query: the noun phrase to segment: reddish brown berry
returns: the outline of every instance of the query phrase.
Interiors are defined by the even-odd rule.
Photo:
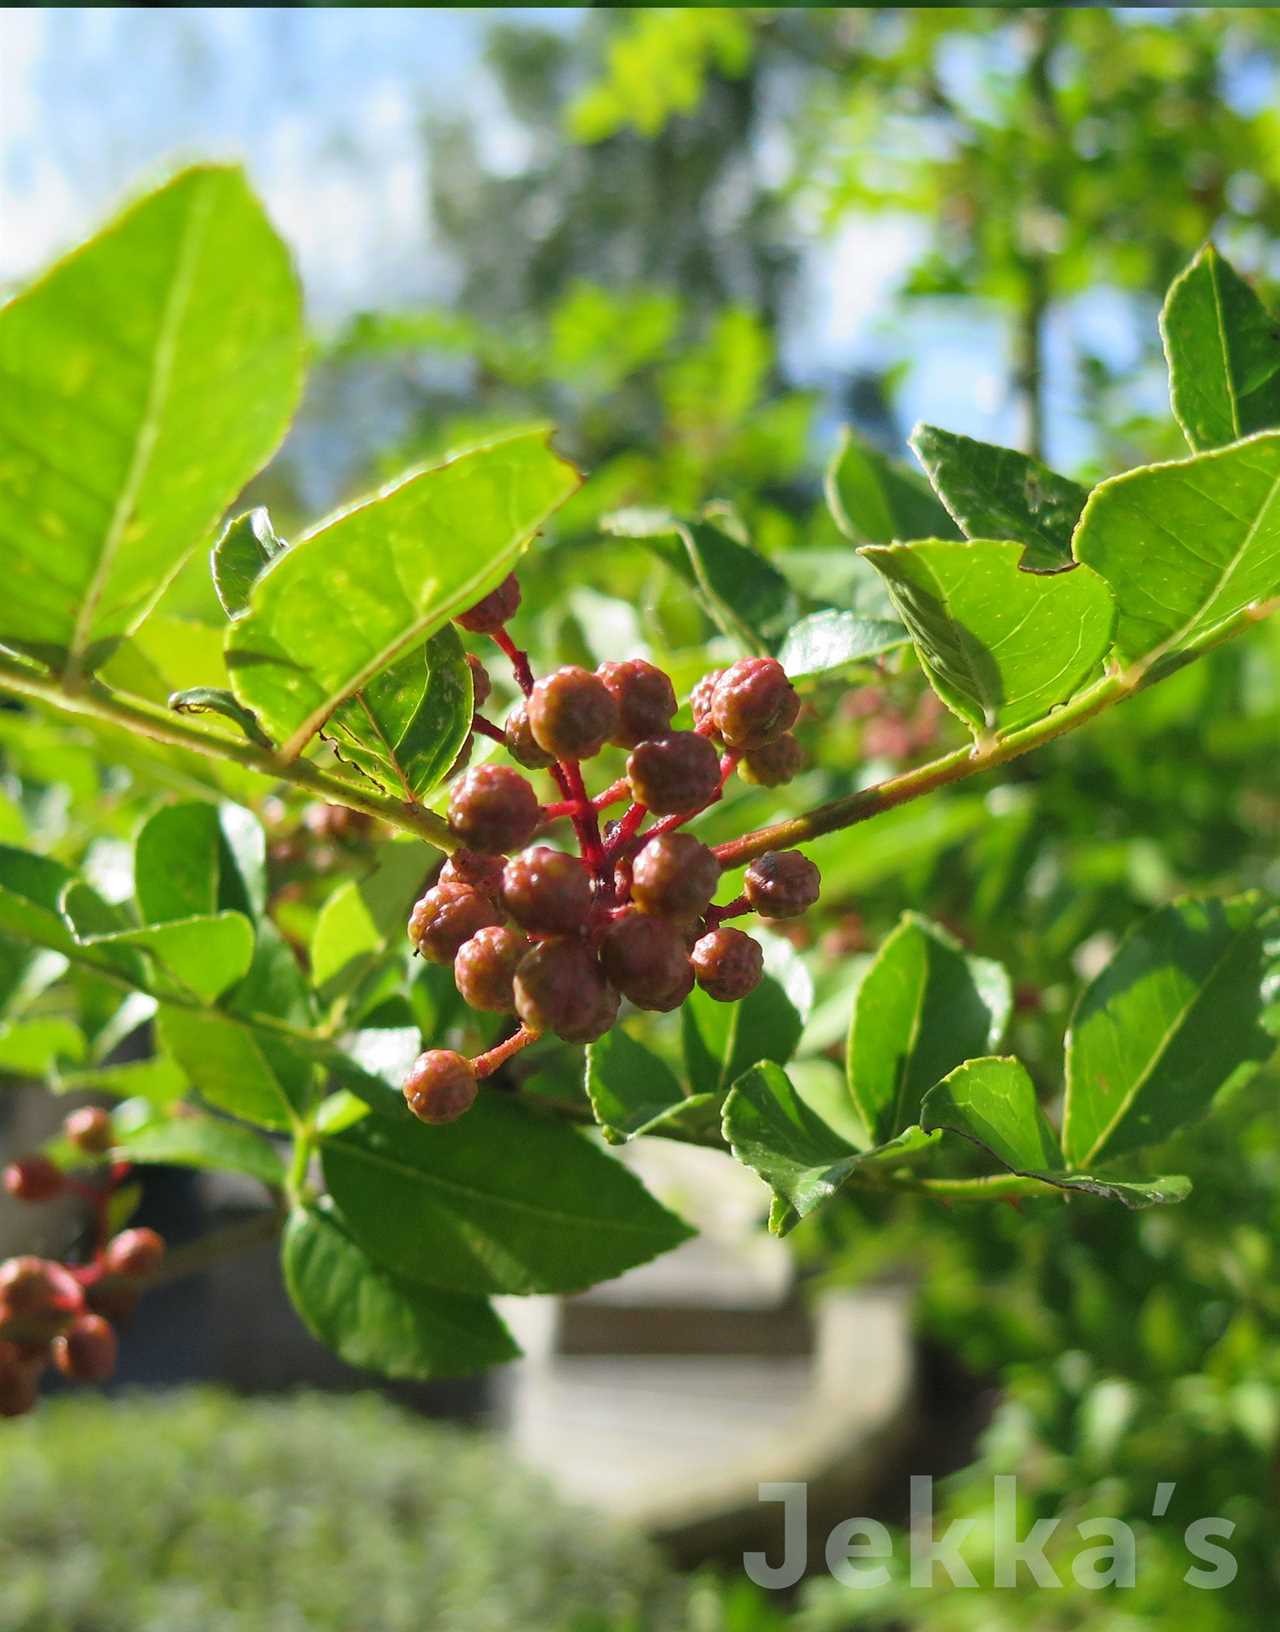
[[[631,749],[643,740],[665,734],[676,711],[677,702],[671,680],[664,671],[640,658],[622,662],[605,662],[596,671],[613,698],[617,709],[618,721],[610,740],[617,746]]]
[[[96,1156],[107,1154],[115,1142],[113,1124],[110,1114],[102,1108],[87,1106],[70,1113],[64,1120],[63,1131],[68,1141],[84,1154]]]
[[[448,806],[448,818],[451,831],[469,848],[489,853],[499,853],[519,848],[528,843],[541,818],[541,808],[531,785],[518,773],[505,766],[485,764],[467,770],[453,787]]]
[[[476,890],[494,900],[499,897],[504,862],[501,856],[460,848],[447,858],[436,880],[437,884],[463,885]]]
[[[140,1301],[141,1294],[137,1287],[121,1279],[105,1279],[93,1284],[86,1292],[86,1299],[90,1309],[110,1320],[114,1325],[119,1326],[131,1319]]]
[[[446,773],[446,779],[451,780],[467,768],[473,755],[475,738],[474,731],[469,731],[462,745]]]
[[[529,942],[524,935],[505,927],[487,927],[479,931],[460,948],[454,962],[455,985],[470,1008],[491,1012],[510,1013],[515,1009],[513,982],[516,969],[529,949]]]
[[[738,773],[747,783],[767,787],[776,787],[787,783],[805,767],[808,759],[800,743],[790,732],[786,732],[769,744],[744,754],[738,765]]]
[[[406,1100],[415,1117],[429,1125],[443,1125],[456,1120],[472,1107],[478,1091],[474,1067],[469,1059],[453,1051],[436,1049],[424,1052],[417,1057],[405,1081],[403,1089]]]
[[[567,1041],[578,1043],[591,1043],[604,1036],[615,1025],[620,1005],[620,995],[607,981],[601,986],[595,1011],[591,1018],[570,1033],[561,1033]]]
[[[674,995],[683,989],[688,976],[689,956],[681,929],[669,920],[632,911],[613,920],[601,943],[601,961],[609,980],[622,994],[639,1007],[665,1009]]]
[[[527,702],[522,699],[513,708],[507,718],[504,727],[507,750],[518,763],[530,770],[544,769],[555,763],[554,756],[545,752],[535,740],[529,722]]]
[[[715,689],[725,670],[717,669],[706,674],[694,687],[690,695],[690,706],[695,728],[715,725],[711,715]]]
[[[477,709],[482,707],[491,693],[492,685],[488,671],[474,654],[466,653],[466,661],[471,674],[473,686],[473,706]]]
[[[465,612],[457,615],[454,621],[467,631],[481,634],[492,633],[504,626],[516,612],[520,604],[520,588],[516,576],[512,572],[496,588]]]
[[[591,877],[583,863],[576,857],[539,845],[510,859],[504,868],[501,899],[507,911],[523,928],[536,933],[569,934],[581,929],[592,902]]]
[[[155,1274],[164,1260],[166,1249],[165,1240],[155,1231],[146,1227],[127,1230],[114,1237],[106,1248],[104,1266],[107,1274],[120,1276],[130,1279],[145,1279]]]
[[[40,1365],[24,1357],[16,1345],[0,1341],[0,1418],[14,1418],[27,1414],[37,1403]]]
[[[690,834],[674,832],[656,836],[646,843],[635,858],[632,874],[632,898],[644,912],[682,922],[697,918],[706,908],[717,888],[721,869],[713,852]]]
[[[821,874],[815,864],[797,851],[770,851],[754,859],[747,867],[744,878],[744,892],[752,908],[765,918],[782,919],[801,915],[818,900]]]
[[[714,1000],[724,1002],[738,1001],[748,995],[760,982],[763,972],[763,950],[750,935],[731,927],[720,927],[701,937],[693,949],[691,960],[697,983]]]
[[[11,1317],[44,1317],[49,1315],[74,1313],[83,1307],[83,1291],[73,1276],[62,1265],[31,1255],[22,1255],[0,1265],[0,1325]]]
[[[66,1180],[57,1165],[44,1156],[33,1155],[8,1164],[3,1171],[3,1187],[14,1199],[29,1203],[41,1203],[55,1198],[65,1190]]]
[[[461,946],[482,928],[503,923],[503,915],[492,899],[465,885],[438,884],[427,891],[412,908],[408,928],[409,938],[420,953],[430,961],[439,964],[451,964]]]
[[[674,732],[640,742],[627,758],[626,773],[633,799],[658,815],[692,813],[712,801],[721,787],[719,758],[710,740],[694,732]]]
[[[85,1383],[100,1383],[110,1378],[116,1369],[118,1346],[115,1331],[105,1318],[95,1313],[78,1316],[66,1332],[55,1339],[53,1346],[54,1365],[68,1378]]]
[[[523,1023],[534,1033],[551,1032],[569,1041],[582,1040],[597,1023],[606,998],[604,977],[598,960],[580,939],[556,938],[541,942],[526,955],[517,969],[514,982],[516,1009]]]
[[[527,703],[529,724],[535,741],[543,750],[559,760],[578,760],[595,756],[618,728],[618,707],[611,692],[599,676],[581,667],[570,665],[561,668],[535,684]]]
[[[752,657],[739,660],[726,669],[716,685],[712,701],[711,715],[716,728],[728,746],[744,751],[753,751],[770,743],[792,727],[799,712],[800,700],[781,665],[772,658]]]

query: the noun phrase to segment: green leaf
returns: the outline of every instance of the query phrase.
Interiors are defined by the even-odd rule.
[[[967,538],[1014,538],[1026,547],[1020,562],[1021,570],[1048,573],[1069,569],[1074,565],[1071,538],[1088,495],[1087,490],[1024,454],[922,424],[913,431],[910,444],[942,501]]]
[[[82,1060],[86,1052],[86,1041],[78,1027],[69,1020],[55,1017],[41,1017],[0,1023],[0,1073],[35,1078],[43,1077],[61,1060]]]
[[[265,839],[255,817],[238,807],[195,801],[160,807],[143,825],[135,842],[134,869],[135,893],[141,918],[151,924],[230,910],[253,916],[264,906]]]
[[[375,869],[364,878],[347,880],[330,894],[317,916],[310,946],[311,978],[323,1002],[330,1002],[354,988],[384,958],[390,945],[407,946],[405,931],[409,911],[430,869],[420,843],[391,843],[380,848]]]
[[[179,1166],[201,1170],[238,1172],[278,1189],[284,1186],[285,1171],[278,1152],[270,1142],[242,1125],[212,1117],[188,1114],[177,1118],[149,1122],[134,1132],[120,1136],[117,1143],[131,1161],[142,1164]]]
[[[179,986],[205,1003],[210,1003],[246,974],[253,958],[254,927],[244,915],[236,912],[219,913],[106,931],[77,933],[82,946],[109,951],[137,948],[148,955],[155,967]],[[74,911],[75,895],[68,901],[68,910]]]
[[[204,1099],[211,1105],[272,1131],[290,1129],[294,1120],[291,1095],[267,1040],[246,1025],[217,1011],[201,1011],[162,1004],[156,1019],[161,1046],[171,1055]]]
[[[622,1028],[616,1027],[586,1050],[586,1089],[597,1121],[609,1143],[624,1143],[671,1121],[683,1112],[713,1103],[715,1095],[703,1094],[687,1097],[677,1078],[663,1060],[628,1035]]]
[[[1209,243],[1171,285],[1159,321],[1169,368],[1172,408],[1192,450],[1199,451],[1221,447],[1257,431],[1280,427],[1280,322],[1267,312],[1255,292]]]
[[[276,535],[266,507],[258,507],[235,518],[228,523],[211,552],[212,577],[218,598],[229,618],[236,619],[248,610],[251,590],[262,572],[288,546]]]
[[[1190,1191],[1190,1182],[1180,1175],[1151,1180],[1124,1181],[1066,1172],[1056,1139],[1037,1101],[1033,1082],[1018,1059],[989,1057],[965,1062],[927,1093],[922,1109],[922,1123],[927,1129],[952,1131],[985,1149],[1011,1172],[1061,1191],[1084,1192],[1115,1200],[1132,1209],[1182,1201]]]
[[[1063,1148],[1072,1168],[1165,1139],[1181,1125],[1204,1114],[1219,1090],[1251,1073],[1274,1052],[1275,1043],[1262,1025],[1268,937],[1275,933],[1276,910],[1251,893],[1228,900],[1185,899],[1165,906],[1137,926],[1097,978],[1081,993],[1067,1035]]]
[[[91,1093],[108,1094],[121,1099],[141,1099],[157,1108],[165,1108],[183,1097],[187,1086],[187,1077],[174,1060],[163,1056],[157,1056],[150,1059],[88,1069],[62,1072],[51,1086],[56,1093]]]
[[[386,1268],[415,1281],[453,1291],[525,1293],[575,1291],[616,1275],[675,1246],[691,1234],[687,1226],[650,1197],[636,1178],[574,1128],[536,1115],[485,1092],[463,1119],[442,1128],[370,1117],[322,1145],[326,1182],[356,1241]]]
[[[765,976],[750,996],[737,1003],[717,1003],[698,987],[682,1007],[681,1019],[684,1059],[689,1082],[695,1094],[723,1095],[748,1066],[766,1060],[785,1065],[794,1052],[813,1003],[813,983],[806,967],[790,944],[776,935],[758,934],[765,951]]]
[[[1023,546],[1015,541],[971,540],[960,542],[930,540],[864,549],[861,553],[879,570],[912,637],[925,672],[942,701],[981,739],[1037,720],[1070,695],[1098,667],[1110,644],[1116,613],[1106,584],[1095,574],[1079,569],[1048,576],[1019,570]]]
[[[491,1305],[482,1298],[426,1289],[395,1276],[367,1256],[348,1231],[336,1210],[322,1202],[317,1208],[294,1210],[287,1224],[282,1248],[285,1282],[293,1304],[311,1332],[349,1364],[390,1377],[424,1380],[462,1375],[518,1357],[520,1351]]]
[[[173,575],[208,536],[225,508],[274,451],[292,414],[301,386],[303,337],[299,293],[288,255],[238,169],[199,165],[137,202],[0,311],[0,463],[6,474],[0,497],[0,550],[6,565],[0,640],[74,676],[103,662],[114,643],[140,624]]]
[[[922,538],[956,538],[960,536],[948,511],[931,490],[927,481],[911,468],[888,458],[845,427],[826,473],[825,487],[828,506],[840,532],[859,546]]]
[[[848,611],[822,610],[802,619],[789,630],[777,653],[777,659],[791,679],[797,680],[829,672],[885,653],[908,643],[909,637],[903,626],[891,620],[868,618]]]
[[[580,484],[577,472],[550,449],[545,432],[524,432],[474,449],[441,465],[418,471],[325,522],[280,554],[253,587],[248,611],[227,629],[227,658],[235,694],[290,757],[296,757],[335,710],[393,662],[491,590],[511,568],[533,533]]]
[[[1280,588],[1280,432],[1258,435],[1229,447],[1175,462],[1139,468],[1102,483],[1090,496],[1074,538],[1074,553],[1110,583],[1118,608],[1115,647],[1130,662],[1178,647]]]
[[[711,518],[687,522],[666,512],[630,509],[602,518],[601,529],[612,536],[641,540],[695,592],[711,620],[746,653],[769,654],[806,609],[788,581],[760,554]]]
[[[456,759],[470,731],[474,710],[473,679],[455,626],[447,624],[426,643],[382,672],[336,710],[321,732],[340,759],[355,766],[378,787],[409,800],[420,799],[439,783]]]
[[[52,859],[12,846],[0,845],[0,931],[21,941],[73,955],[79,950],[69,927],[61,916],[60,902],[64,889],[75,879],[70,870]]]
[[[762,1177],[787,1206],[771,1214],[771,1231],[784,1234],[861,1171],[894,1164],[934,1144],[938,1138],[917,1126],[904,1129],[899,1136],[866,1152],[857,1151],[808,1106],[780,1066],[766,1062],[753,1066],[736,1081],[724,1105],[723,1131],[735,1157]]]
[[[855,1000],[846,1056],[850,1093],[873,1142],[879,1145],[918,1122],[924,1093],[958,1064],[999,1044],[1013,1007],[1009,977],[998,963],[968,955],[948,933],[916,914],[906,913],[884,943],[861,981]]]
[[[274,747],[270,739],[263,733],[251,711],[242,707],[227,689],[214,687],[193,687],[169,693],[166,705],[174,712],[188,716],[200,716],[212,714],[231,721],[248,741],[265,748]]]

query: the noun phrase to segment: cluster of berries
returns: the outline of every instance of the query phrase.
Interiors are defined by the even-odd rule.
[[[49,1202],[71,1192],[91,1205],[95,1219],[95,1246],[90,1263],[71,1265],[27,1254],[0,1263],[0,1417],[22,1416],[36,1405],[40,1378],[51,1363],[67,1378],[83,1382],[104,1382],[116,1370],[117,1344],[115,1325],[131,1315],[143,1288],[160,1267],[166,1252],[164,1240],[153,1229],[133,1228],[112,1235],[109,1222],[111,1199],[129,1171],[127,1164],[112,1165],[101,1188],[81,1183],[44,1155],[31,1155],[11,1163],[3,1169],[2,1186],[15,1199],[29,1203]],[[95,1160],[109,1153],[113,1142],[112,1120],[104,1110],[89,1107],[72,1112],[62,1130],[72,1147]]]
[[[569,665],[538,681],[505,628],[520,603],[515,575],[456,621],[467,631],[491,635],[511,661],[522,696],[500,728],[476,712],[474,729],[500,742],[524,770],[549,770],[562,798],[544,805],[525,776],[503,764],[488,763],[463,771],[452,787],[447,819],[459,846],[412,911],[407,931],[418,954],[452,968],[458,990],[473,1009],[516,1015],[521,1027],[504,1043],[473,1060],[450,1050],[432,1049],[417,1058],[403,1087],[412,1112],[427,1123],[449,1123],[472,1106],[479,1081],[535,1036],[550,1033],[571,1042],[595,1041],[614,1025],[622,998],[651,1011],[675,1010],[697,985],[716,1001],[734,1002],[751,992],[763,976],[761,944],[723,920],[753,912],[770,921],[803,914],[818,898],[819,874],[813,863],[796,851],[768,852],[748,864],[742,896],[724,906],[712,906],[722,869],[715,851],[678,828],[719,799],[734,768],[750,782],[773,787],[791,779],[805,759],[792,730],[801,702],[781,666],[773,658],[749,657],[705,676],[691,694],[693,730],[672,729],[678,703],[670,677],[643,659],[604,663],[595,672]],[[608,745],[628,751],[624,776],[594,798],[588,797],[580,765]],[[579,855],[530,843],[548,823],[570,819],[578,839]],[[477,711],[491,693],[488,674],[472,656]],[[621,818],[600,828],[600,812],[626,799],[631,802]]]

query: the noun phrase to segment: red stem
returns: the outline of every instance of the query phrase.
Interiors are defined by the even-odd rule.
[[[474,713],[472,723],[472,730],[496,742],[505,744],[506,740],[505,732],[479,713]]]
[[[745,895],[740,895],[722,906],[713,905],[708,908],[705,916],[706,928],[713,931],[723,920],[747,914],[754,910]]]
[[[629,797],[630,787],[628,780],[623,776],[593,798],[592,805],[597,812],[603,810],[625,798]]]
[[[505,1040],[473,1059],[472,1063],[477,1079],[483,1080],[494,1073],[512,1057],[536,1040],[537,1034],[522,1025],[518,1030]]]
[[[492,637],[511,663],[516,681],[522,692],[526,697],[531,693],[534,683],[533,676],[527,653],[517,647],[505,627],[492,631]]]
[[[647,813],[647,807],[633,801],[620,820],[606,848],[606,852],[610,861],[616,860],[625,850],[638,831]]]

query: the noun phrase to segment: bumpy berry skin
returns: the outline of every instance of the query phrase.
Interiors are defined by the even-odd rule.
[[[693,732],[674,732],[640,742],[627,758],[626,773],[633,799],[658,815],[681,814],[696,811],[714,799],[720,788],[720,765],[715,748],[707,738]]]
[[[674,832],[659,835],[647,842],[636,856],[632,872],[632,898],[643,912],[679,922],[688,922],[700,916],[717,890],[721,868],[713,852],[690,834]]]
[[[476,890],[493,900],[497,900],[501,889],[504,860],[499,856],[461,848],[447,858],[436,880],[437,884],[463,885]]]
[[[748,783],[771,788],[785,784],[805,768],[807,757],[801,744],[790,732],[786,732],[769,744],[744,754],[737,767],[739,776]]]
[[[531,770],[544,769],[555,763],[554,756],[545,752],[534,739],[529,720],[527,701],[522,699],[512,709],[507,717],[504,728],[507,749],[513,759],[526,768]]]
[[[706,725],[714,725],[712,710],[715,688],[726,670],[718,669],[710,672],[701,678],[693,688],[690,697],[690,706],[695,728],[700,728]]]
[[[521,597],[519,584],[515,574],[509,574],[496,588],[465,612],[457,615],[454,621],[468,632],[482,634],[495,632],[508,622],[518,609]]]
[[[763,950],[749,934],[723,925],[701,937],[692,950],[691,961],[697,983],[712,999],[722,1002],[740,1001],[760,983],[763,972]]]
[[[537,1034],[553,1033],[568,1041],[580,1041],[590,1034],[608,1000],[605,980],[598,960],[580,939],[556,938],[538,944],[524,957],[516,972],[514,984],[516,1010],[525,1026]]]
[[[145,1279],[155,1274],[163,1262],[166,1252],[165,1240],[155,1231],[146,1227],[127,1230],[117,1235],[107,1245],[104,1260],[104,1268],[109,1275],[116,1275],[131,1279]]]
[[[577,1043],[590,1043],[596,1041],[612,1029],[616,1022],[620,1005],[620,995],[609,983],[602,983],[595,1011],[590,1019],[566,1036],[566,1040]]]
[[[764,918],[781,919],[800,916],[817,901],[820,889],[820,873],[815,864],[797,851],[770,851],[754,859],[747,867],[744,878],[744,892],[751,907]]]
[[[16,1345],[0,1341],[0,1418],[11,1419],[27,1414],[37,1404],[39,1365],[23,1358]]]
[[[510,859],[504,867],[501,899],[506,911],[524,928],[534,933],[571,934],[581,929],[592,902],[591,878],[583,863],[576,857],[538,845]]]
[[[407,932],[415,947],[428,961],[439,964],[451,964],[462,945],[483,928],[501,924],[502,913],[491,898],[465,885],[438,884],[427,891],[412,908]]]
[[[15,1199],[27,1203],[40,1203],[54,1199],[65,1190],[66,1181],[60,1169],[46,1157],[35,1155],[8,1164],[3,1171],[3,1186],[7,1193]]]
[[[479,931],[460,948],[454,962],[455,985],[470,1008],[488,1012],[509,1013],[515,1010],[513,982],[516,969],[529,949],[529,942],[524,935],[505,927],[487,927]]]
[[[631,911],[614,920],[604,935],[601,945],[601,960],[609,980],[622,994],[639,1007],[662,1009],[683,986],[688,974],[689,956],[680,927],[665,919]]]
[[[85,1314],[75,1320],[67,1332],[55,1339],[53,1346],[54,1365],[68,1378],[85,1383],[100,1383],[110,1378],[116,1369],[118,1346],[115,1331],[101,1315]]]
[[[485,764],[467,770],[453,786],[448,807],[448,819],[451,830],[468,848],[488,853],[500,853],[523,847],[529,841],[541,818],[541,808],[531,785],[515,771],[502,765]]]
[[[110,1113],[98,1107],[83,1107],[67,1115],[62,1129],[69,1142],[85,1155],[105,1155],[114,1145],[114,1130]]]
[[[527,701],[529,726],[539,747],[558,760],[578,760],[595,756],[618,728],[618,707],[609,689],[597,675],[581,667],[568,664],[536,683]]]
[[[472,677],[473,687],[473,704],[476,709],[482,708],[491,693],[492,683],[488,671],[474,654],[466,653],[466,661]]]
[[[470,1060],[450,1050],[431,1050],[418,1055],[405,1081],[403,1091],[410,1110],[419,1120],[430,1125],[444,1125],[457,1119],[470,1109],[475,1100],[478,1090],[474,1068]]]
[[[670,679],[664,671],[640,658],[622,662],[606,662],[598,667],[597,674],[612,696],[617,707],[618,723],[610,739],[614,745],[629,749],[646,739],[667,733],[677,707],[677,699]]]
[[[741,751],[753,751],[769,744],[791,728],[799,714],[800,700],[785,672],[775,658],[751,657],[739,660],[730,666],[718,680],[713,696],[711,714],[716,728],[728,746]]]

